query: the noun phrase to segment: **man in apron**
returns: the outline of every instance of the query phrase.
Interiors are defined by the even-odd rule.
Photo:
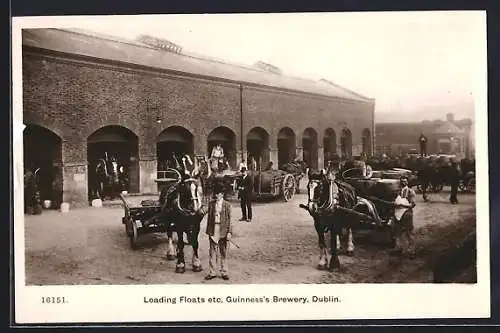
[[[415,198],[416,196],[415,191],[408,186],[408,177],[402,177],[400,181],[401,183],[401,189],[398,196],[395,201],[394,224],[394,234],[396,242],[394,251],[394,254],[400,254],[404,252],[402,243],[403,243],[405,237],[408,243],[407,252],[412,258],[415,254],[415,242],[413,234],[414,227],[413,220],[413,209],[415,206]]]

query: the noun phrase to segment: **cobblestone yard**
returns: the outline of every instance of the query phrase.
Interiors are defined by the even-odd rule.
[[[291,202],[285,203],[279,199],[270,202],[254,204],[254,219],[251,223],[239,222],[240,210],[237,202],[233,202],[234,240],[241,248],[230,246],[229,255],[230,282],[217,279],[206,282],[204,277],[208,269],[208,239],[205,234],[206,218],[202,223],[202,231],[200,235],[200,257],[205,270],[198,274],[190,270],[192,248],[186,247],[186,261],[188,270],[183,274],[175,274],[175,261],[166,261],[166,236],[158,234],[141,236],[142,248],[135,251],[131,249],[122,223],[123,209],[119,207],[110,207],[75,209],[64,215],[56,211],[44,211],[42,215],[25,217],[25,241],[26,285],[106,284],[227,283],[344,283],[367,282],[431,282],[431,272],[425,264],[425,258],[432,250],[425,245],[431,241],[439,242],[445,227],[452,227],[467,218],[475,225],[475,195],[459,195],[460,205],[449,205],[449,189],[437,194],[432,194],[432,203],[422,203],[420,194],[415,211],[416,236],[418,253],[416,259],[402,258],[395,267],[388,254],[388,235],[381,232],[365,231],[355,234],[356,250],[354,257],[340,256],[343,270],[333,273],[315,270],[319,254],[317,238],[311,217],[297,205],[308,201],[304,194],[297,194]]]

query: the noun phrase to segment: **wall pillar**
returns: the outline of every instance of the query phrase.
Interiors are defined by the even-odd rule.
[[[299,146],[297,146],[296,149],[296,156],[301,160],[303,160],[303,147]]]
[[[279,165],[278,164],[278,149],[276,148],[270,148],[269,151],[269,162],[270,160],[273,164],[274,169],[278,169]]]
[[[337,145],[336,150],[336,152],[337,156],[342,157],[342,149],[341,145]]]
[[[319,146],[317,152],[318,150],[318,169],[326,168],[324,158],[324,147]]]
[[[243,159],[247,165],[248,167],[248,162],[249,162],[247,158],[247,151],[242,150],[238,150],[236,156],[236,164],[238,164],[234,167],[238,168]]]
[[[155,181],[157,177],[157,162],[156,158],[141,158],[139,161],[139,169],[140,177],[139,184],[140,184],[139,188],[141,194],[154,194],[158,193],[158,187]]]
[[[353,143],[352,148],[352,156],[360,156],[363,150],[362,144],[356,144],[354,145]]]
[[[63,163],[63,202],[70,204],[70,209],[76,207],[84,207],[89,205],[88,194],[88,182],[87,178],[88,172],[88,167],[86,162],[82,162],[78,163]]]

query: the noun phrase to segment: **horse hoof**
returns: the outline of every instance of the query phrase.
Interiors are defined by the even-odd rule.
[[[326,264],[320,265],[322,264],[318,264],[317,267],[318,270],[325,270],[326,268]]]
[[[203,268],[200,266],[194,266],[193,268],[193,272],[199,272],[203,271]]]
[[[354,250],[350,250],[352,251],[346,251],[346,255],[348,256],[352,256],[350,257],[354,256]]]
[[[167,255],[166,258],[168,261],[176,260],[174,259],[176,258],[175,255]]]
[[[177,273],[183,273],[185,272],[185,268],[183,267],[177,267],[175,271]]]
[[[341,268],[340,262],[336,261],[338,262],[334,262],[330,263],[328,271],[332,272],[336,270],[340,270]]]

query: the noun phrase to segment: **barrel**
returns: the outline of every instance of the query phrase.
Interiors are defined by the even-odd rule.
[[[374,190],[373,190],[377,183],[377,179],[350,179],[346,181],[353,186],[356,190],[357,195],[362,196],[368,196],[372,195],[372,194]]]
[[[274,193],[274,189],[272,187],[274,183],[273,179],[277,181],[282,179],[287,173],[281,170],[270,170],[268,171],[256,172],[252,174],[254,181],[254,191],[257,192],[260,190],[260,193]],[[260,182],[260,189],[259,187],[259,181]]]
[[[381,179],[376,181],[376,184],[372,187],[371,191],[371,196],[388,201],[391,201],[395,199],[401,188],[400,181],[396,179]]]

